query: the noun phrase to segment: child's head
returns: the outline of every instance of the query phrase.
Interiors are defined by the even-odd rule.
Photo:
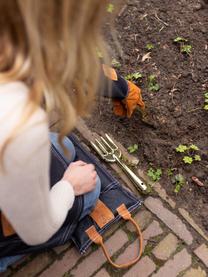
[[[30,103],[40,104],[44,102],[47,112],[56,109],[63,120],[62,131],[63,134],[67,132],[74,126],[77,115],[85,113],[93,100],[94,94],[97,88],[99,73],[99,64],[96,49],[104,51],[104,41],[101,34],[101,30],[102,22],[105,17],[106,5],[107,0],[0,0],[0,82],[23,81],[27,84],[30,90]]]

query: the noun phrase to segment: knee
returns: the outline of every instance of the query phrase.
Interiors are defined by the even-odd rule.
[[[70,162],[75,160],[76,155],[76,151],[74,145],[71,140],[67,137],[65,136],[63,140],[63,143],[65,147],[66,147],[69,152],[69,156],[70,155],[68,159],[69,161]]]

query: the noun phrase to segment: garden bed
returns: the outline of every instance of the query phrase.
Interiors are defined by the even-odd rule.
[[[134,1],[133,0],[122,4],[119,15],[116,19],[117,36],[123,50],[122,60],[116,52],[115,47],[111,57],[120,62],[121,66],[118,65],[118,71],[124,76],[139,71],[143,76],[134,82],[142,88],[143,95],[152,125],[145,124],[141,119],[140,111],[135,112],[131,119],[120,118],[113,115],[111,102],[107,99],[101,99],[95,109],[91,118],[87,120],[88,127],[97,132],[107,132],[111,134],[126,147],[138,143],[138,150],[134,153],[140,160],[139,167],[148,172],[150,167],[162,170],[161,183],[171,197],[177,202],[178,206],[186,208],[197,222],[208,232],[208,110],[204,109],[205,103],[205,94],[208,89],[208,40],[207,33],[208,27],[207,6],[202,7],[194,0],[169,1],[155,0],[144,1],[140,0]],[[177,174],[181,174],[185,179],[185,184],[175,192],[176,184],[172,182]],[[182,153],[175,151],[180,144],[190,147],[192,145],[198,146],[199,150],[189,149]],[[153,91],[149,79],[149,75],[154,75],[156,87]],[[205,186],[201,187],[192,181],[192,176],[196,176]],[[186,164],[183,160],[184,156],[190,156],[194,159],[191,164]],[[175,42],[173,41],[183,37],[184,41]],[[200,156],[201,161],[195,160],[195,155]],[[183,45],[189,45],[185,52],[183,50]],[[112,46],[112,41],[109,35],[109,41]],[[144,56],[148,53],[144,61]]]

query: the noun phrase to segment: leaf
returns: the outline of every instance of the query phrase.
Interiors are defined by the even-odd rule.
[[[143,54],[142,61],[143,62],[147,60],[150,60],[151,58],[150,54],[151,56],[151,52],[146,53],[144,56]]]
[[[195,161],[201,161],[201,159],[200,155],[195,155],[194,158]]]
[[[204,95],[205,98],[208,98],[208,93],[207,91]]]
[[[118,70],[121,66],[121,63],[114,58],[113,58],[111,63],[113,67],[117,68]]]
[[[152,91],[159,91],[160,89],[159,83],[158,85],[157,83],[155,84],[150,86],[149,89]]]
[[[188,150],[188,147],[185,145],[180,144],[176,149],[176,153],[177,152],[183,153]]]
[[[181,53],[183,53],[190,54],[192,50],[192,46],[190,45],[182,45],[181,48]]]
[[[184,38],[179,36],[180,37],[176,37],[174,40],[174,42],[179,43],[183,42],[187,42],[188,40]]]
[[[129,152],[129,153],[133,153],[137,151],[138,149],[138,144],[133,144],[135,145],[132,145],[127,148]]]
[[[200,150],[199,149],[196,145],[192,144],[189,146],[189,149],[196,151]]]
[[[148,43],[146,46],[147,51],[148,50],[150,50],[154,49],[154,45],[152,43]]]
[[[128,80],[137,80],[142,78],[142,74],[139,72],[134,72],[136,73],[132,73],[125,76],[125,79]]]
[[[151,179],[151,180],[155,182],[160,180],[160,179],[162,175],[162,170],[160,168],[156,169],[156,170],[151,167],[150,167],[147,174]]]
[[[189,156],[184,156],[183,160],[185,164],[192,164],[193,160],[193,158]]]
[[[204,110],[208,110],[208,105],[205,105],[204,108]]]
[[[107,12],[109,13],[113,13],[114,9],[114,5],[111,3],[110,2],[107,6]]]

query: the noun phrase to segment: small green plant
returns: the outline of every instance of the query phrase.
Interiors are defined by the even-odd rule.
[[[135,73],[131,73],[125,76],[125,79],[131,81],[135,80],[136,81],[142,78],[142,74],[139,72],[133,72]]]
[[[179,174],[175,175],[172,179],[172,181],[175,185],[174,191],[175,193],[179,193],[181,189],[184,185],[185,183],[185,179],[182,174]]]
[[[110,3],[108,3],[107,8],[107,12],[109,13],[113,13],[114,9],[114,4]]]
[[[152,51],[150,50],[154,49],[154,45],[152,43],[148,43],[147,45],[146,43],[146,48],[148,51]]]
[[[154,169],[151,167],[150,167],[147,173],[147,174],[153,182],[155,182],[159,181],[162,175],[162,170],[160,168]]]
[[[176,152],[187,154],[183,156],[183,159],[182,159],[185,164],[191,164],[195,161],[201,161],[201,156],[199,154],[195,154],[195,152],[201,150],[194,144],[190,144],[189,146],[187,145],[180,144],[179,146],[175,148]]]
[[[208,111],[208,91],[204,93],[204,108],[203,109]]]
[[[193,158],[189,156],[184,156],[183,159],[184,163],[187,164],[192,164],[193,160]]]
[[[188,40],[184,38],[179,36],[180,37],[176,37],[174,40],[175,43],[183,43],[188,41]]]
[[[176,146],[176,152],[184,153],[184,152],[188,150],[188,147],[185,145],[180,144],[177,148]]]
[[[113,58],[111,62],[111,65],[115,68],[119,69],[121,67],[121,63],[117,60],[114,58]]]
[[[127,148],[129,153],[131,153],[131,154],[137,151],[138,149],[138,144],[134,144],[132,145],[131,145]]]
[[[160,87],[158,83],[157,84],[156,76],[154,75],[150,75],[148,78],[148,87],[150,91],[159,91]]]
[[[190,55],[192,51],[192,46],[191,45],[187,45],[185,44],[181,46],[181,53],[186,53],[184,54]]]
[[[188,44],[188,40],[184,38],[179,36],[180,37],[177,37],[173,40],[175,44],[176,42],[180,47],[180,52],[184,54],[190,55],[192,51],[192,45]]]
[[[173,168],[168,168],[167,171],[167,176],[170,176],[168,177],[173,176],[173,173],[175,169]]]

